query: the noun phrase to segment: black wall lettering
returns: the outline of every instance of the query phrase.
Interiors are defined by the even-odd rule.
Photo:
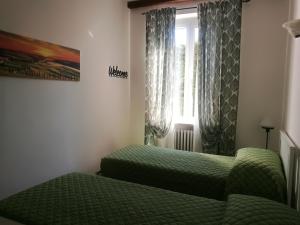
[[[128,77],[128,73],[127,71],[123,71],[118,69],[118,66],[114,67],[116,66],[109,66],[109,70],[108,72],[110,77],[113,77],[127,79]]]

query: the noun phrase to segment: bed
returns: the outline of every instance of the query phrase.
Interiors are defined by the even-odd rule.
[[[161,188],[183,193],[221,200],[225,200],[229,194],[240,194],[260,196],[284,203],[286,202],[286,183],[279,156],[275,153],[268,150],[253,148],[240,149],[235,157],[222,156],[191,152],[179,151],[171,149],[139,145],[132,145],[119,150],[105,157],[101,161],[101,174],[104,176]]]
[[[18,224],[39,225],[67,225],[67,224],[78,225],[103,224],[108,225],[135,225],[139,224],[156,225],[170,224],[175,225],[182,225],[189,224],[198,225],[237,225],[241,224],[246,225],[258,224],[265,225],[300,225],[300,214],[294,210],[280,203],[258,197],[238,195],[230,195],[227,202],[179,193],[147,186],[113,179],[100,176],[77,173],[74,173],[59,177],[24,191],[0,201],[0,217],[14,221]]]

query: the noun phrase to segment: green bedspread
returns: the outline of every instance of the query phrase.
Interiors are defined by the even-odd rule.
[[[99,176],[76,173],[72,173],[52,180],[19,193],[1,201],[0,202],[0,216],[15,220],[21,223],[29,225],[150,225],[243,225],[300,225],[300,217],[298,213],[284,205],[261,198],[238,195],[231,195],[227,203],[215,200],[173,192],[165,190],[112,179]]]
[[[300,214],[286,206],[280,203],[263,198],[259,197],[250,196],[244,195],[237,195],[229,195],[226,210],[223,221],[223,225],[247,225],[251,224],[256,225],[300,225]]]
[[[101,164],[101,174],[108,177],[129,181],[152,186],[171,190],[179,192],[212,198],[220,200],[224,200],[224,194],[226,181],[234,161],[233,157],[211,155],[182,151],[178,151],[171,149],[163,148],[159,148],[151,146],[129,146],[117,151],[102,159]]]
[[[262,149],[252,148],[245,148],[239,150],[235,160],[234,165],[229,174],[226,187],[226,194],[243,194],[250,195],[259,196],[267,198],[281,202],[286,203],[286,183],[285,179],[284,174],[279,156],[275,153],[271,151]]]
[[[282,202],[286,202],[286,184],[279,156],[274,152],[267,150],[252,148],[248,148],[239,150],[236,157],[230,157],[188,152],[150,146],[137,145],[135,146],[129,146],[115,152],[102,159],[101,164],[101,171],[102,175],[109,177],[162,188],[184,193],[211,198],[219,200],[224,200],[231,193],[252,195],[266,197],[270,199]]]
[[[163,224],[170,225],[185,224],[220,225],[224,213],[225,203],[214,200],[211,200],[154,188],[98,176],[75,173],[60,177],[15,195],[0,202],[0,216],[6,217],[28,225],[87,225],[91,224],[116,225],[131,225],[154,224],[159,225]]]

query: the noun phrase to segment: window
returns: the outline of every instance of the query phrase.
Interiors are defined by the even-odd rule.
[[[176,123],[193,123],[194,114],[196,105],[196,76],[198,40],[198,33],[196,12],[191,14],[187,14],[177,15],[176,20],[176,28],[175,32],[176,40],[176,59],[175,57],[176,71],[174,105],[174,118]]]

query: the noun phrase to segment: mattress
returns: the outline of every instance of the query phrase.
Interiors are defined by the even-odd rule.
[[[0,216],[23,224],[34,225],[65,225],[69,224],[76,225],[128,225],[135,225],[139,224],[150,225],[161,225],[165,224],[180,225],[190,224],[197,225],[236,225],[240,224],[247,225],[257,224],[264,225],[300,225],[300,215],[295,211],[282,204],[261,198],[241,195],[230,195],[228,201],[226,202],[194,196],[117,180],[100,176],[76,173],[72,173],[49,181],[19,193],[0,201]]]
[[[232,157],[182,151],[164,148],[160,148],[152,146],[135,145],[123,148],[105,157],[101,161],[101,174],[104,176],[128,181],[153,186],[183,193],[221,200],[225,200],[230,193],[252,195],[264,197],[281,202],[286,202],[286,183],[279,156],[272,151],[254,148],[247,148],[239,150],[236,157]]]
[[[222,156],[181,151],[165,148],[161,148],[150,146],[135,145],[128,146],[109,155],[101,160],[101,174],[104,176],[142,184],[189,194],[211,198],[219,200],[223,200],[227,178],[233,166],[234,161],[234,157]]]

